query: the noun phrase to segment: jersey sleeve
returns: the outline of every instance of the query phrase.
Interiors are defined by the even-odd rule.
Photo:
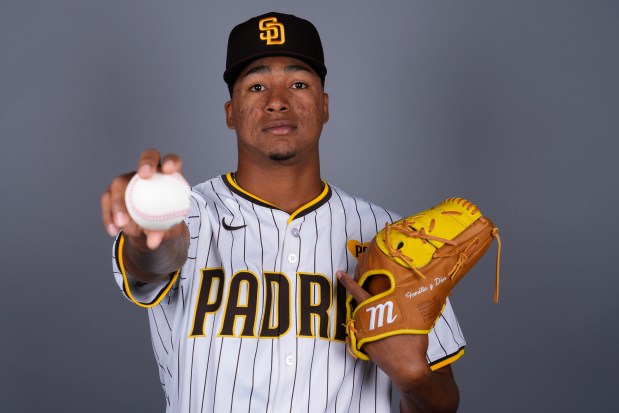
[[[126,297],[128,299],[140,307],[149,308],[158,305],[178,281],[181,275],[181,272],[191,274],[193,270],[193,262],[190,260],[180,269],[170,274],[168,279],[160,282],[152,283],[144,283],[137,280],[128,273],[124,264],[123,247],[125,240],[124,236],[121,231],[115,241],[113,252],[113,270],[116,282]],[[192,200],[189,215],[184,221],[189,230],[190,238],[190,244],[188,253],[189,257],[195,256],[197,233],[200,229],[200,217],[205,211],[199,205],[204,202],[200,196],[192,193]]]
[[[429,335],[429,343],[427,353],[428,362],[432,370],[438,369],[457,360],[463,355],[466,342],[450,302],[448,299],[444,309]]]
[[[156,306],[166,295],[172,287],[179,276],[180,270],[170,274],[169,279],[161,282],[153,283],[142,283],[131,276],[126,269],[122,252],[125,238],[121,231],[114,244],[113,267],[115,278],[117,283],[127,298],[138,306],[146,308]]]

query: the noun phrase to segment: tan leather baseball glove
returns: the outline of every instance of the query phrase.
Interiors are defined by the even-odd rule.
[[[353,356],[367,360],[367,356],[362,350],[363,344],[394,335],[405,334],[428,334],[440,315],[452,290],[488,249],[494,238],[498,241],[494,300],[498,303],[500,255],[500,241],[498,230],[488,218],[483,216],[475,205],[463,198],[450,198],[434,207],[386,226],[375,237],[361,257],[355,272],[355,280],[373,296],[358,304],[350,295],[347,300],[347,330],[349,351]]]

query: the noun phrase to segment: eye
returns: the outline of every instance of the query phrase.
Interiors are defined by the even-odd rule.
[[[304,89],[308,87],[308,85],[303,82],[302,82],[298,81],[300,82],[295,82],[292,84],[292,88],[295,89]]]
[[[265,86],[261,84],[255,84],[251,86],[250,86],[249,90],[253,92],[260,92],[265,90]]]
[[[404,247],[404,243],[401,241],[400,241],[397,246],[396,249],[399,250]]]

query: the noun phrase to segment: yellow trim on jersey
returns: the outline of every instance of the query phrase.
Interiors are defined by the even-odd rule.
[[[236,189],[246,195],[257,200],[274,208],[280,209],[274,205],[250,193],[239,186],[236,182],[232,175],[232,171],[226,174],[227,181],[231,185]]]
[[[465,349],[463,348],[456,353],[450,357],[447,358],[435,364],[430,365],[431,370],[434,371],[445,366],[454,362],[460,358],[464,353]]]
[[[134,298],[131,292],[123,259],[123,248],[125,239],[122,233],[119,240],[118,253],[117,251],[119,268],[123,277],[123,283],[125,292],[130,299],[132,301],[137,305],[143,308],[150,308],[154,307],[159,304],[169,291],[178,278],[180,273],[180,269],[176,271],[165,288],[159,292],[156,300],[150,303],[144,303],[140,302]]]
[[[321,180],[323,187],[322,192],[314,199],[308,203],[303,205],[292,213],[289,218],[287,223],[289,224],[300,214],[304,211],[319,203],[328,195],[330,190],[329,186],[326,182]],[[230,172],[225,175],[228,184],[238,191],[252,199],[276,209],[280,210],[282,209],[273,204],[251,193],[240,187],[233,177],[233,173]]]
[[[289,224],[293,221],[296,216],[304,210],[307,209],[321,201],[329,192],[329,188],[328,184],[324,181],[320,181],[323,183],[323,190],[320,195],[310,202],[302,206],[295,211],[291,214],[288,220],[288,224]]]

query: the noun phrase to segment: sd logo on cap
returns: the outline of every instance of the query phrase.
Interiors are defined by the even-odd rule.
[[[276,17],[270,17],[259,20],[260,40],[266,40],[266,45],[279,45],[285,43],[285,33],[283,24],[278,22]]]

